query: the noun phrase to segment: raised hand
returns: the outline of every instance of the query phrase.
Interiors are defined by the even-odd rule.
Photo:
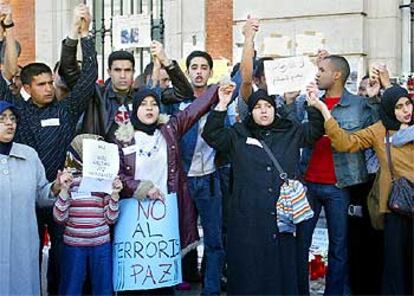
[[[259,29],[259,20],[256,18],[251,18],[249,14],[245,24],[243,25],[242,32],[246,40],[251,40],[252,42],[254,38],[256,33]]]
[[[89,33],[89,29],[92,18],[91,16],[89,7],[83,4],[82,5],[79,12],[81,20],[80,27],[80,33],[81,37],[86,37]]]
[[[313,82],[306,86],[306,95],[307,93],[306,99],[308,103],[308,105],[316,108],[321,111],[325,108],[326,108],[326,106],[318,97],[318,89],[316,83]]]
[[[171,62],[167,56],[166,54],[163,46],[159,41],[153,40],[150,45],[150,52],[153,57],[158,59],[162,66],[167,66],[171,64]]]
[[[13,22],[12,17],[12,9],[9,1],[0,1],[0,21],[7,25],[11,24]]]
[[[380,91],[381,85],[379,77],[379,75],[373,74],[374,75],[370,76],[369,81],[366,88],[367,93],[368,97],[374,97],[378,95]]]
[[[377,67],[379,74],[379,78],[382,88],[387,88],[393,85],[391,83],[390,81],[390,77],[389,72],[386,65],[385,64],[381,64]]]
[[[220,81],[220,86],[218,90],[219,102],[216,107],[216,110],[220,111],[226,110],[226,109],[232,98],[233,93],[236,87],[235,83],[228,79],[227,79]]]
[[[80,33],[81,34],[83,38],[88,33],[91,20],[90,12],[89,11],[89,7],[82,3],[81,3],[74,8],[73,12],[72,21],[72,25],[71,38],[76,39],[78,38]]]
[[[328,51],[324,49],[319,49],[317,54],[316,61],[316,65],[319,67],[320,62],[324,59],[330,55]]]

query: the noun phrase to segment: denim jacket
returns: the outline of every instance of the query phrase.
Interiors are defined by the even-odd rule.
[[[332,115],[337,121],[340,127],[349,132],[354,132],[364,128],[374,123],[379,120],[378,110],[379,108],[379,100],[376,98],[365,98],[352,94],[345,89],[338,104],[331,111]],[[334,165],[337,182],[336,186],[341,188],[366,182],[368,179],[368,174],[365,163],[364,151],[360,151],[353,153],[345,153],[333,151]],[[304,149],[302,156],[302,168],[306,168],[309,160],[312,154],[312,150],[308,149]]]

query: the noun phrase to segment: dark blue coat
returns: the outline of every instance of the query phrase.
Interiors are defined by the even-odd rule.
[[[233,169],[233,192],[229,214],[227,255],[228,263],[228,294],[252,294],[256,295],[271,294],[276,295],[299,294],[299,273],[298,268],[305,268],[297,264],[296,252],[300,251],[296,238],[291,234],[279,234],[277,226],[275,205],[278,198],[281,181],[278,173],[259,141],[252,136],[245,123],[236,123],[233,127],[225,128],[224,123],[225,112],[212,111],[209,116],[204,131],[203,136],[207,143],[219,151],[229,154]],[[324,133],[322,114],[310,107],[310,123],[302,125],[286,119],[279,119],[274,129],[264,134],[264,140],[289,176],[291,178],[297,175],[300,149],[306,145],[310,145]]]

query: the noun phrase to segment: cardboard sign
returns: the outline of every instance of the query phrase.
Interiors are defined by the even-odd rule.
[[[298,34],[295,36],[296,42],[296,55],[303,55],[307,54],[312,55],[316,55],[319,49],[321,49],[325,48],[325,41],[324,37],[321,33],[315,32],[307,32],[304,34]]]
[[[143,290],[173,286],[182,282],[181,261],[177,198],[175,194],[170,194],[166,196],[164,201],[158,200],[150,200],[138,201],[133,198],[125,199],[120,201],[120,215],[116,225],[113,246],[113,284],[115,291],[136,290]]]
[[[307,84],[314,80],[316,72],[316,67],[312,64],[307,56],[297,56],[299,57],[282,58],[268,61],[264,61],[265,75],[269,94],[273,95],[277,94],[282,95],[286,92],[304,90]]]
[[[141,48],[149,47],[151,42],[151,29],[150,16],[143,14],[134,14],[136,15],[118,16],[114,16],[113,21],[113,45],[116,50],[131,48],[143,47]]]

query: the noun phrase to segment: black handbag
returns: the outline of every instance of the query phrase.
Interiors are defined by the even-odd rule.
[[[389,137],[389,133],[387,129],[386,136],[386,148],[388,163],[389,168],[392,180],[392,186],[388,202],[389,209],[393,212],[413,218],[414,216],[414,183],[404,177],[396,178],[395,175],[391,157],[391,151]]]

